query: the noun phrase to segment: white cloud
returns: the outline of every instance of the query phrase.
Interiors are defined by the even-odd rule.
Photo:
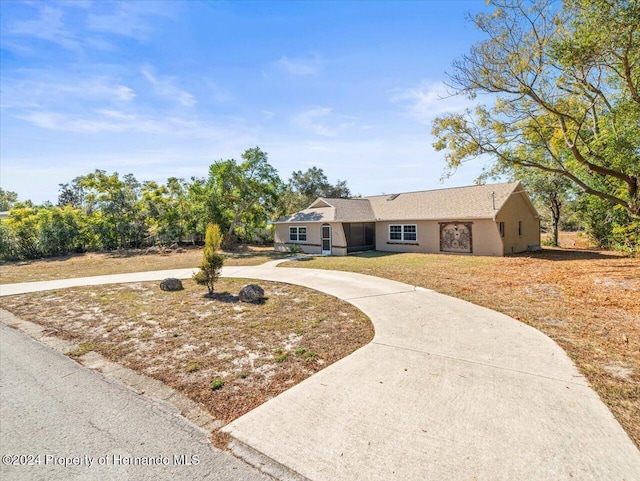
[[[292,122],[295,125],[305,130],[324,137],[333,137],[337,135],[338,131],[335,127],[330,127],[323,123],[321,119],[326,119],[332,112],[332,108],[322,107],[315,107],[303,111],[293,117]]]
[[[233,100],[233,95],[226,89],[222,87],[212,80],[207,78],[203,79],[204,84],[208,87],[211,92],[213,101],[217,103],[224,103],[229,102]]]
[[[433,120],[437,116],[447,112],[460,112],[472,105],[472,102],[460,95],[453,95],[448,90],[445,84],[441,83],[424,83],[420,86],[415,88],[395,90],[390,99],[391,103],[396,103],[404,105],[407,113],[421,123],[429,125]]]
[[[193,107],[197,101],[193,95],[185,91],[178,88],[175,84],[174,78],[165,76],[160,76],[155,73],[154,68],[148,65],[144,65],[140,70],[142,74],[153,87],[157,95],[164,98],[175,101],[184,107]]]
[[[295,115],[291,119],[291,123],[301,129],[322,137],[335,137],[343,133],[361,133],[371,128],[371,126],[360,124],[358,117],[335,113],[332,108],[316,106],[303,110]]]
[[[10,24],[9,29],[10,34],[18,36],[29,36],[54,43],[65,49],[78,53],[82,52],[82,47],[80,39],[76,35],[66,28],[62,20],[64,13],[62,9],[52,7],[45,5],[39,9],[39,14],[37,19],[16,21]]]
[[[240,132],[249,133],[252,128],[242,127],[229,127],[226,123],[223,128],[217,124],[210,122],[195,121],[191,119],[174,116],[159,116],[104,108],[90,111],[86,113],[66,113],[49,110],[33,110],[13,115],[13,117],[27,122],[38,128],[54,131],[87,134],[111,134],[115,133],[128,134],[160,134],[164,137],[177,137],[197,139],[224,139],[239,136]]]
[[[284,71],[293,76],[313,76],[319,73],[321,67],[321,63],[318,57],[316,56],[312,59],[303,59],[299,58],[295,59],[291,59],[286,56],[283,56],[273,64],[277,68]]]
[[[98,14],[94,13],[87,15],[87,28],[93,31],[133,38],[139,40],[143,40],[149,36],[154,30],[147,18],[156,16],[167,17],[172,15],[174,8],[175,2],[131,1],[127,2],[118,2],[114,4],[115,8],[109,13],[102,13]]]
[[[2,78],[2,108],[31,108],[56,104],[68,107],[73,101],[79,99],[105,102],[107,103],[132,101],[136,96],[133,89],[113,79],[101,76],[94,76],[78,77],[72,82],[68,80],[69,74],[47,72],[36,70],[32,71],[23,71],[20,78]]]

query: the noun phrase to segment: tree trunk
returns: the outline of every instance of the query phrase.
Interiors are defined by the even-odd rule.
[[[559,226],[561,207],[561,203],[559,197],[557,193],[553,193],[550,197],[550,203],[549,205],[552,217],[553,233],[553,246],[558,247],[559,245],[558,239],[559,235]]]

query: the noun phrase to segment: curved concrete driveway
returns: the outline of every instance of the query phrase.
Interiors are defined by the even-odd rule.
[[[640,480],[640,452],[565,354],[554,342],[538,331],[500,313],[427,290],[392,281],[352,273],[320,270],[276,268],[277,261],[256,267],[226,267],[222,276],[287,282],[316,289],[352,303],[370,316],[376,331],[374,341],[223,428],[236,439],[238,448],[246,446],[312,480],[516,480]],[[191,270],[179,270],[106,277],[109,282],[156,280],[169,276],[190,277]],[[64,282],[75,286],[102,283],[96,278]],[[0,295],[8,295],[28,286],[0,286]]]

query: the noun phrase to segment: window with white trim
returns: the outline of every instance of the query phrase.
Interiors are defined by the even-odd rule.
[[[391,241],[408,242],[413,241],[413,242],[417,241],[417,224],[390,224],[389,227],[389,240]]]
[[[306,226],[298,226],[294,227],[289,227],[289,240],[293,242],[306,242],[307,238],[307,233]]]

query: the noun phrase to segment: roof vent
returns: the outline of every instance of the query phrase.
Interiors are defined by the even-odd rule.
[[[391,195],[391,196],[387,198],[387,201],[391,201],[397,198],[400,194],[395,194]]]

